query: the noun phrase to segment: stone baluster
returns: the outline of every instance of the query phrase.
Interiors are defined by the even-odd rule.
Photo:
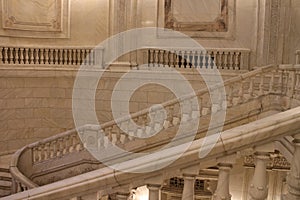
[[[24,48],[20,48],[20,64],[25,64],[24,61]]]
[[[212,53],[213,55],[213,61],[216,68],[219,69],[218,61],[217,54],[218,56],[218,51],[214,50]]]
[[[228,60],[228,56],[229,52],[225,51],[224,54],[224,68],[222,69],[230,69],[228,65],[229,65]]]
[[[240,56],[240,52],[236,52],[235,55],[235,70],[239,70],[240,68],[239,58]]]
[[[190,62],[191,68],[196,68],[196,64],[195,55],[196,54],[195,51],[191,51],[190,53],[191,59],[190,60],[191,64]]]
[[[48,65],[49,63],[49,49],[45,49],[45,64]]]
[[[4,63],[7,64],[8,64],[8,48],[6,47],[4,47]]]
[[[190,58],[192,55],[192,51],[186,51],[186,56],[187,68],[193,68],[191,67],[192,63],[191,58]]]
[[[9,53],[10,52],[9,58],[10,62],[10,64],[14,64],[14,48],[12,47],[8,49],[10,49]]]
[[[64,49],[62,50],[63,52],[63,57],[64,55],[63,61],[64,62],[60,64],[67,65],[69,64],[68,57],[69,59],[68,54],[68,49]]]
[[[229,68],[235,70],[236,70],[236,69],[234,65],[235,62],[234,57],[235,53],[233,52],[228,52],[229,56],[229,63],[228,61],[229,65]]]
[[[292,161],[291,164],[291,170],[288,175],[287,178],[288,189],[288,193],[285,197],[285,200],[299,200],[300,198],[300,134],[298,134],[294,136],[294,138],[293,143],[295,148]]]
[[[72,65],[72,50],[70,49],[66,51],[68,51],[68,60],[67,64],[70,65]]]
[[[160,67],[164,67],[164,63],[165,63],[164,57],[165,51],[163,50],[159,50],[159,65]]]
[[[96,65],[95,58],[95,52],[96,51],[92,50],[91,49],[90,58],[91,65]]]
[[[40,56],[39,55],[40,51],[37,47],[35,50],[34,60],[34,64],[40,64],[41,60],[40,62]]]
[[[181,170],[183,174],[184,184],[184,186],[182,196],[182,200],[194,200],[195,186],[194,188],[195,180],[196,177],[199,173],[199,165],[194,165],[187,168],[185,168]]]
[[[49,57],[50,62],[48,62],[52,65],[54,62],[53,63],[54,59],[54,49],[51,48],[49,52],[50,56],[49,54],[50,59]]]
[[[53,49],[54,51],[54,64],[57,65],[59,64],[59,49]]]
[[[25,48],[25,64],[29,64],[29,48]]]
[[[59,65],[63,65],[64,63],[64,57],[63,53],[64,55],[64,50],[62,49],[57,49],[58,53],[57,61]]]
[[[45,49],[40,49],[40,64],[43,65],[45,64],[45,54],[44,56],[45,52]]]
[[[179,62],[180,62],[179,58],[179,54],[178,54],[177,50],[174,50],[172,51],[174,64],[173,66],[174,68],[178,68],[179,66]]]
[[[206,68],[206,52],[202,51],[201,52],[201,67],[199,68]]]
[[[219,166],[219,173],[217,187],[214,194],[212,199],[215,200],[229,200],[231,199],[231,195],[229,191],[230,172],[232,168],[232,164],[226,163],[219,163],[218,168]]]
[[[76,59],[74,64],[79,65],[81,64],[81,51],[82,50],[78,49],[73,50],[76,52]]]
[[[148,52],[148,61],[147,61],[149,64],[149,66],[154,63],[154,50],[153,49],[149,49]]]
[[[181,68],[186,68],[187,63],[186,62],[186,51],[184,50],[179,51],[181,52]]]
[[[85,65],[86,51],[85,49],[81,49],[80,52],[81,61],[80,62],[81,65]]]
[[[268,194],[268,183],[267,168],[267,164],[270,158],[270,155],[267,153],[262,152],[258,152],[254,154],[256,158],[255,170],[251,185],[249,190],[250,196],[252,200],[263,200],[267,198]]]
[[[19,48],[15,48],[15,64],[20,64],[19,57]]]
[[[73,49],[72,52],[72,64],[75,65],[76,65],[77,60],[77,56],[76,49]]]
[[[30,49],[30,60],[29,64],[34,64],[34,48],[30,48],[29,51]]]

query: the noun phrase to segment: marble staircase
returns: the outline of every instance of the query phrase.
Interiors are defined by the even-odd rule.
[[[10,168],[14,179],[14,192],[19,192],[39,186],[29,178],[32,174],[32,169],[38,169],[39,166],[48,161],[57,160],[58,164],[61,158],[72,155],[74,153],[83,155],[87,152],[83,148],[95,148],[102,151],[106,148],[105,142],[106,138],[114,144],[131,151],[136,152],[144,151],[145,143],[141,143],[133,138],[127,135],[125,131],[130,131],[134,135],[148,134],[157,128],[161,128],[166,140],[160,139],[161,143],[154,139],[146,145],[148,149],[154,149],[168,142],[168,139],[182,119],[186,123],[204,118],[209,118],[213,115],[217,114],[223,110],[226,103],[229,111],[235,108],[252,103],[256,104],[264,98],[269,98],[266,102],[276,99],[275,103],[280,103],[282,107],[276,113],[299,106],[299,96],[300,74],[297,67],[289,66],[267,66],[241,75],[237,77],[225,81],[226,99],[222,99],[217,105],[212,102],[203,101],[208,96],[208,90],[201,90],[196,92],[196,96],[187,95],[179,99],[175,99],[162,104],[163,108],[167,111],[167,118],[163,120],[156,120],[150,125],[148,119],[149,109],[145,109],[130,116],[137,123],[141,123],[145,125],[145,129],[133,129],[127,125],[130,118],[126,117],[121,119],[102,124],[101,127],[93,125],[87,125],[77,129],[79,135],[75,130],[66,132],[53,137],[27,146],[20,150],[15,154]],[[284,150],[289,146],[293,146],[291,142],[282,138],[277,144]],[[197,99],[200,103],[200,116],[196,115],[197,110],[192,103],[192,99]],[[150,111],[154,119],[160,119],[161,113],[160,109]],[[188,107],[189,112],[180,114],[178,110],[181,105]],[[197,141],[202,141],[204,137],[203,132],[199,131],[196,137]],[[262,137],[255,140],[263,143],[269,141],[268,137]],[[229,165],[219,166],[219,170],[224,168],[225,175]],[[228,150],[227,153],[235,154],[238,150],[234,147],[232,151]],[[248,144],[238,148],[248,148],[252,145],[254,141]],[[221,86],[216,85],[212,90],[219,91]],[[95,146],[93,143],[89,144],[89,141],[98,141]],[[226,132],[230,133],[232,127],[229,126]],[[124,127],[121,131],[118,127],[119,124]],[[89,169],[92,173],[99,165],[94,168]],[[103,134],[106,137],[99,137],[99,133]],[[181,162],[181,168],[187,168]],[[103,169],[105,173],[106,168],[100,168],[99,172]],[[214,162],[211,166],[219,163]],[[237,123],[236,128],[241,125]],[[290,150],[289,157],[292,157]],[[70,156],[68,159],[74,160]],[[29,159],[33,163],[28,163]],[[215,195],[219,195],[217,191]]]

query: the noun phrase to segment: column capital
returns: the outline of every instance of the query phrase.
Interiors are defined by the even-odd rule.
[[[219,169],[226,170],[231,170],[233,167],[233,165],[229,163],[220,163],[217,165]]]
[[[147,184],[147,188],[150,190],[159,190],[161,187],[161,185],[155,184]]]

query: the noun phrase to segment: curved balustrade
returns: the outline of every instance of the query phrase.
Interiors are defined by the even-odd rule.
[[[269,66],[258,69],[228,80],[224,82],[226,93],[226,98],[217,105],[213,105],[210,101],[203,101],[208,98],[209,92],[207,88],[196,92],[196,96],[192,95],[186,95],[178,99],[168,101],[162,104],[167,113],[167,118],[164,120],[156,120],[151,124],[148,123],[150,118],[148,114],[160,119],[162,109],[154,109],[149,113],[148,109],[132,114],[131,116],[108,122],[101,125],[102,130],[99,130],[99,126],[85,126],[78,129],[79,134],[81,134],[82,144],[75,129],[35,143],[27,146],[15,154],[12,161],[12,173],[15,180],[19,183],[24,184],[28,189],[36,186],[18,170],[18,166],[21,166],[22,160],[31,161],[30,166],[65,155],[82,151],[87,144],[88,139],[82,133],[87,130],[95,130],[99,133],[101,132],[110,140],[115,144],[124,144],[135,139],[130,136],[119,128],[117,124],[121,124],[123,130],[127,130],[137,137],[143,134],[148,134],[152,131],[162,127],[163,131],[175,126],[182,120],[181,117],[186,121],[199,117],[196,113],[195,105],[191,104],[193,98],[197,98],[199,102],[201,116],[205,116],[223,109],[224,101],[227,102],[228,107],[241,104],[264,95],[273,94],[277,94],[283,96],[290,95],[290,97],[294,97],[300,93],[295,88],[296,81],[290,83],[289,79],[299,80],[298,70],[292,69],[285,67]],[[97,148],[105,148],[105,137],[96,137]],[[145,127],[141,129],[134,129],[128,125],[130,119]],[[186,106],[187,113],[180,114],[180,106]],[[211,90],[218,90],[223,86],[215,85]]]
[[[165,50],[152,48],[148,48],[146,53],[147,61],[149,67],[156,66],[162,67],[169,66],[175,68],[195,68],[202,69],[204,68],[209,69],[213,68],[229,70],[249,70],[249,63],[250,49],[213,49],[209,48],[202,51],[198,49],[185,49],[183,48],[169,51]]]
[[[19,46],[0,46],[0,65],[36,65],[41,66],[46,65],[64,65],[68,66],[73,65],[98,65],[102,66],[102,60],[103,48],[95,47],[97,48],[91,47],[35,47],[23,46],[25,47]]]
[[[182,170],[191,166],[199,166],[198,170],[204,164],[208,161],[215,160],[222,157],[236,156],[237,153],[251,147],[267,144],[275,141],[285,136],[291,135],[296,138],[300,137],[299,133],[300,127],[300,108],[298,107],[257,121],[222,132],[221,139],[217,143],[213,151],[205,158],[199,158],[199,149],[203,147],[203,138],[194,141],[187,151],[178,159],[165,169],[151,172],[152,173],[127,173],[123,171],[116,171],[108,167],[106,167],[93,171],[68,179],[57,182],[5,198],[21,199],[27,198],[30,199],[65,199],[70,196],[79,197],[94,194],[103,191],[102,195],[116,193],[123,189],[124,190],[137,187],[148,184],[152,177],[163,177],[166,179],[177,176],[178,169]],[[147,163],[142,163],[145,161],[138,158],[125,163],[128,168],[136,168],[141,169],[155,166],[159,163],[163,163],[167,161],[172,157],[177,155],[176,147],[171,147],[159,155],[159,160],[154,157],[147,157]],[[224,194],[230,197],[229,188],[229,170],[232,166],[223,164],[219,164],[219,177],[220,183],[215,191],[219,191],[218,195],[219,199],[225,199]],[[299,173],[299,168],[295,168],[299,161],[295,162],[298,154],[296,154],[293,160],[295,161],[290,178],[294,178],[294,174]],[[299,149],[299,140],[295,140],[296,147]],[[294,179],[288,184],[297,184],[296,179]],[[220,170],[222,170],[224,176],[220,176]],[[258,170],[266,170],[258,166]],[[108,192],[106,188],[113,188]],[[260,184],[260,180],[256,183]],[[193,188],[190,188],[192,193]],[[221,184],[226,182],[228,184]]]

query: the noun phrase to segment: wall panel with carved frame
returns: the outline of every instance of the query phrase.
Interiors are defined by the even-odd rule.
[[[227,38],[232,39],[234,38],[235,24],[235,17],[236,13],[235,0],[184,0],[186,1],[178,0],[158,0],[159,13],[158,18],[158,26],[182,32],[192,37],[207,38]]]
[[[70,32],[70,0],[1,0],[1,22],[0,35],[4,36],[15,37],[26,37],[49,38],[69,38]]]

